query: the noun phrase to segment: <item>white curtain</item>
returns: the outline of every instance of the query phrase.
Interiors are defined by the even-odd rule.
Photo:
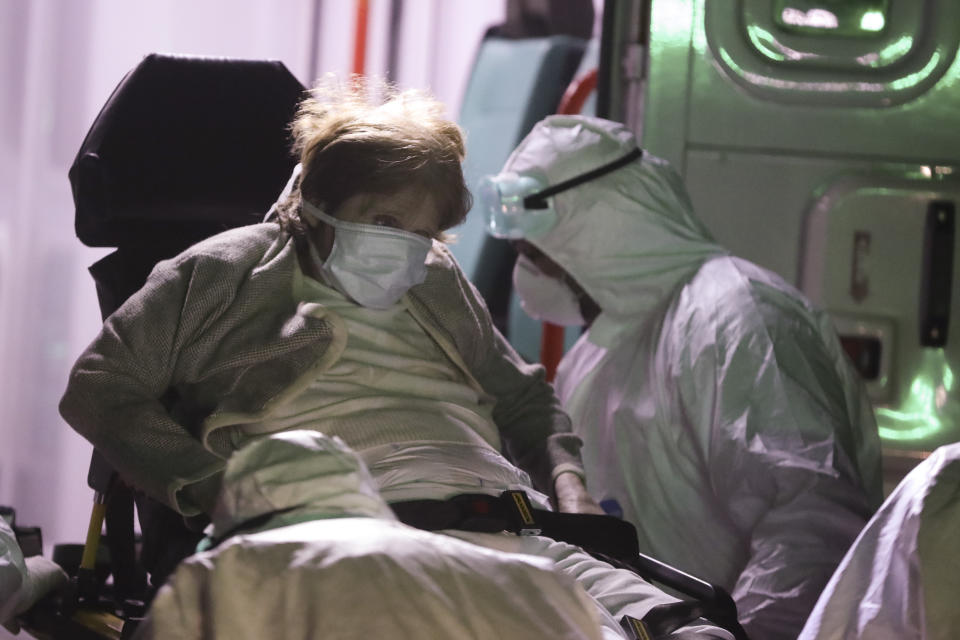
[[[347,74],[352,62],[355,3],[343,0],[0,0],[0,503],[15,506],[20,523],[42,527],[48,552],[53,542],[83,542],[93,493],[85,485],[91,447],[63,422],[56,409],[72,363],[99,330],[100,320],[93,281],[85,269],[110,250],[85,248],[73,234],[73,204],[66,173],[89,126],[119,80],[148,53],[159,52],[280,60],[306,85],[312,71]],[[395,80],[401,85],[433,89],[455,117],[476,47],[486,27],[504,18],[504,0],[405,0]],[[387,0],[370,2],[368,71],[384,75],[391,3]],[[319,37],[313,38],[315,15]]]

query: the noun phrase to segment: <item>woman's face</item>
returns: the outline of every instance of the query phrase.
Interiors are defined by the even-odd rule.
[[[415,233],[428,238],[437,238],[442,231],[441,223],[444,218],[443,214],[431,193],[419,186],[409,186],[390,194],[364,193],[354,195],[343,202],[339,209],[330,214],[342,221],[389,227]],[[314,236],[314,240],[321,258],[326,259],[332,247],[335,230],[327,225],[320,225]]]

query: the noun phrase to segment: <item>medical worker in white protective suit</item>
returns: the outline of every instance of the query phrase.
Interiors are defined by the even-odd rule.
[[[17,634],[20,629],[16,616],[26,611],[44,596],[55,589],[66,584],[68,579],[64,571],[54,562],[41,556],[24,557],[13,530],[4,518],[0,516],[0,625]]]
[[[556,573],[548,560],[525,555],[496,553],[449,537],[414,529],[397,522],[361,460],[339,440],[311,430],[295,430],[253,440],[233,455],[227,465],[222,492],[214,510],[212,539],[219,544],[184,560],[154,600],[147,620],[138,628],[138,638],[181,640],[205,639],[326,638],[527,638],[600,639],[600,624],[587,594],[571,579]]]
[[[863,639],[868,640],[952,640],[960,636],[960,556],[957,539],[960,532],[960,444],[951,444],[940,448],[910,472],[892,493],[861,533],[822,594],[800,636],[801,640]]]
[[[578,116],[552,116],[539,123],[508,159],[502,173],[485,181],[480,194],[492,234],[512,238],[521,254],[513,276],[524,309],[533,317],[563,325],[591,325],[560,364],[555,387],[582,440],[587,487],[608,511],[619,512],[638,528],[641,550],[731,591],[745,628],[757,639],[795,638],[826,582],[880,501],[879,442],[872,410],[827,318],[777,275],[731,255],[715,243],[694,214],[680,177],[666,162],[641,152],[633,134],[619,123]]]

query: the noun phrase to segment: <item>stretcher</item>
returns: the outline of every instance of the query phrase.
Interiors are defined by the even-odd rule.
[[[737,640],[750,640],[738,621],[735,603],[725,590],[639,552],[636,531],[631,524],[611,516],[583,514],[566,514],[534,508],[523,491],[507,491],[498,496],[466,493],[447,500],[418,500],[393,503],[391,507],[401,522],[417,528],[433,531],[449,529],[494,533],[505,531],[520,535],[541,535],[579,546],[594,556],[615,566],[632,571],[649,581],[657,583],[686,596],[678,602],[654,607],[640,621],[626,616],[620,623],[629,637],[642,639],[665,637],[674,630],[702,618],[730,631]],[[142,599],[134,599],[107,579],[111,574],[109,555],[101,552],[102,501],[98,501],[93,510],[86,545],[60,545],[53,556],[71,576],[70,587],[43,600],[20,618],[21,626],[35,637],[48,640],[120,640],[130,637],[145,615],[154,590],[145,591]],[[234,530],[204,546],[209,549],[252,526],[248,523],[242,530]],[[70,561],[79,555],[79,563]]]

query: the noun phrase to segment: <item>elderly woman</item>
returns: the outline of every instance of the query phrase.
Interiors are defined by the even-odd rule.
[[[458,126],[442,117],[442,105],[422,93],[389,92],[380,104],[372,104],[356,91],[311,97],[302,103],[292,128],[303,171],[274,211],[276,220],[218,234],[157,265],[144,287],[106,321],[100,335],[77,361],[60,408],[67,421],[95,445],[129,483],[187,517],[211,513],[228,456],[251,439],[279,431],[308,428],[339,437],[361,456],[387,502],[445,498],[464,493],[497,494],[506,489],[524,489],[534,504],[546,508],[552,492],[561,511],[578,511],[592,507],[581,480],[580,444],[539,366],[526,365],[493,326],[484,304],[441,240],[446,230],[462,221],[471,201],[460,170],[465,147]],[[636,577],[593,560],[577,548],[537,536],[521,541],[494,534],[463,534],[479,544],[550,557],[564,565],[611,614],[640,617],[653,606],[673,600]]]

